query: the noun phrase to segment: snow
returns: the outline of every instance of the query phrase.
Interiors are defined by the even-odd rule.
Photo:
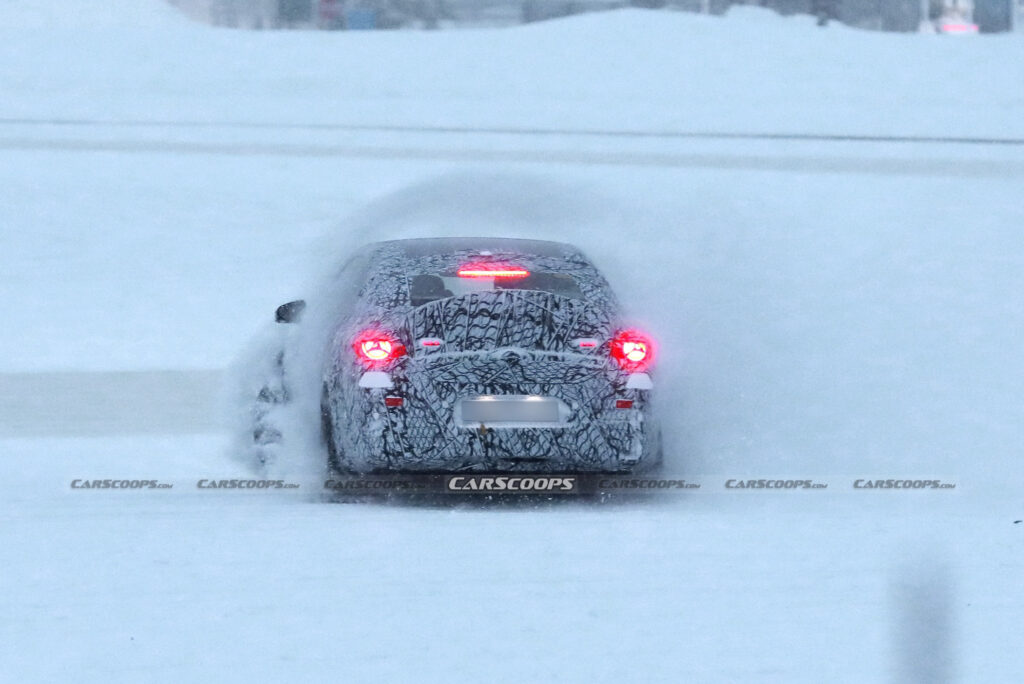
[[[186,23],[185,18],[168,3],[150,0],[39,0],[4,0],[0,15],[0,28],[18,30],[30,29],[48,32],[57,29],[79,31],[109,30],[164,29],[181,26]]]
[[[229,31],[189,23],[159,2],[5,2],[0,5],[0,274],[7,334],[0,338],[0,603],[0,661],[11,680],[409,680],[875,681],[929,670],[935,680],[1017,681],[1024,671],[1015,640],[1021,606],[1021,476],[1024,292],[1024,159],[1019,145],[656,138],[579,131],[721,131],[1020,138],[1024,133],[1024,46],[1016,35],[950,41],[938,36],[872,34],[748,9],[721,18],[635,11],[594,14],[503,31],[339,33]],[[303,484],[299,491],[208,492],[194,486],[200,478],[261,477],[231,458],[217,384],[285,300],[324,297],[322,273],[365,240],[452,234],[508,235],[573,241],[593,257],[664,351],[655,379],[665,413],[670,473],[701,483],[701,490],[608,506],[568,503],[543,507],[333,506],[316,503],[316,449],[300,447],[275,475]],[[932,492],[854,491],[850,482],[860,478],[942,478],[958,488]],[[731,478],[810,478],[830,483],[824,492],[726,491]],[[142,478],[174,483],[170,491],[72,491],[75,479]]]
[[[838,26],[818,30],[809,17],[784,20],[762,9],[736,7],[726,18],[637,10],[596,13],[496,32],[489,30],[402,32],[253,32],[212,29],[184,21],[144,22],[132,32],[82,26],[73,16],[53,29],[6,28],[0,47],[5,117],[337,123],[595,128],[824,132],[1020,135],[1024,128],[1019,93],[1024,77],[1019,36],[1007,34],[974,40],[951,40],[947,37],[870,33]],[[61,40],[61,50],[38,49],[44,35]],[[65,7],[68,3],[44,2],[41,7]],[[153,1],[133,4],[154,8]]]

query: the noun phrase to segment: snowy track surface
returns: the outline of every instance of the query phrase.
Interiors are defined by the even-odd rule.
[[[248,33],[192,26],[160,3],[135,0],[7,0],[0,9],[0,278],[5,309],[0,361],[0,664],[10,681],[380,681],[1015,682],[1024,680],[1019,634],[1024,568],[1023,403],[1024,181],[1024,43],[1015,36],[963,40],[870,34],[747,10],[718,19],[671,13],[614,12],[500,32]],[[480,232],[566,240],[584,247],[663,346],[657,375],[672,474],[702,487],[609,505],[324,505],[314,469],[286,462],[274,473],[299,489],[242,491],[202,490],[199,480],[265,477],[236,459],[224,424],[240,357],[280,303],[315,291],[318,274],[366,239]],[[830,485],[818,491],[735,491],[723,486],[728,478],[812,478]],[[856,478],[935,478],[957,483],[951,491],[860,491]],[[72,488],[73,481],[155,480],[171,488],[118,491]]]
[[[58,437],[161,433],[171,434],[212,432],[225,427],[219,413],[219,399],[223,373],[213,371],[112,371],[95,372],[0,373],[0,438],[33,436]]]
[[[758,170],[809,173],[853,173],[879,175],[912,175],[946,177],[990,177],[1003,179],[1015,176],[1024,177],[1024,159],[991,160],[963,159],[943,157],[933,159],[855,158],[836,156],[817,156],[671,153],[634,151],[500,150],[480,148],[438,149],[407,147],[383,147],[312,144],[185,142],[130,140],[109,140],[103,141],[78,139],[46,140],[0,138],[0,150],[185,154],[202,154],[240,156],[307,157],[388,160],[419,160],[455,163],[504,163],[594,165],[732,170]]]

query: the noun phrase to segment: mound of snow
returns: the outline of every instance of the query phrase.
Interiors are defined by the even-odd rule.
[[[149,29],[178,26],[188,22],[184,16],[164,0],[1,0],[0,5],[0,28],[63,28],[76,29],[145,28]]]
[[[1024,79],[1024,43],[1012,35],[953,41],[934,36],[881,34],[842,28],[819,29],[806,19],[787,20],[760,9],[732,12],[725,18],[679,12],[609,11],[511,29],[458,31],[222,31],[193,23],[161,0],[76,0],[0,0],[0,30],[9,27],[0,46],[0,113],[7,117],[50,118],[242,121],[497,127],[734,131],[1006,137],[1024,134],[1020,86]],[[51,27],[33,31],[9,29],[28,25]],[[181,29],[188,30],[188,49],[183,51]],[[110,30],[78,30],[99,25]]]

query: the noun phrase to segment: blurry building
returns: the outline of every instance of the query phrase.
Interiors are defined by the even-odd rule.
[[[974,20],[982,32],[999,32],[1024,29],[1019,20],[1024,19],[1024,0],[974,0]]]
[[[783,14],[805,13],[837,20],[843,23],[861,28],[890,31],[942,31],[943,26],[975,27],[983,33],[989,33],[1024,30],[1020,20],[1024,18],[1024,0],[733,0],[733,4],[757,5],[771,8]]]

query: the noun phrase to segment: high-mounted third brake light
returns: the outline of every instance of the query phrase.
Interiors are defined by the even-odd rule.
[[[650,365],[653,359],[653,345],[649,337],[637,330],[627,330],[618,333],[611,343],[610,350],[611,355],[619,364],[620,368],[632,372],[643,370]]]
[[[486,263],[468,264],[458,269],[457,273],[459,277],[470,278],[517,278],[526,277],[530,275],[529,271],[520,267],[506,264]]]
[[[364,364],[371,365],[381,364],[399,357],[406,353],[405,347],[390,335],[376,331],[367,331],[357,337],[353,343],[353,348],[357,356]]]

